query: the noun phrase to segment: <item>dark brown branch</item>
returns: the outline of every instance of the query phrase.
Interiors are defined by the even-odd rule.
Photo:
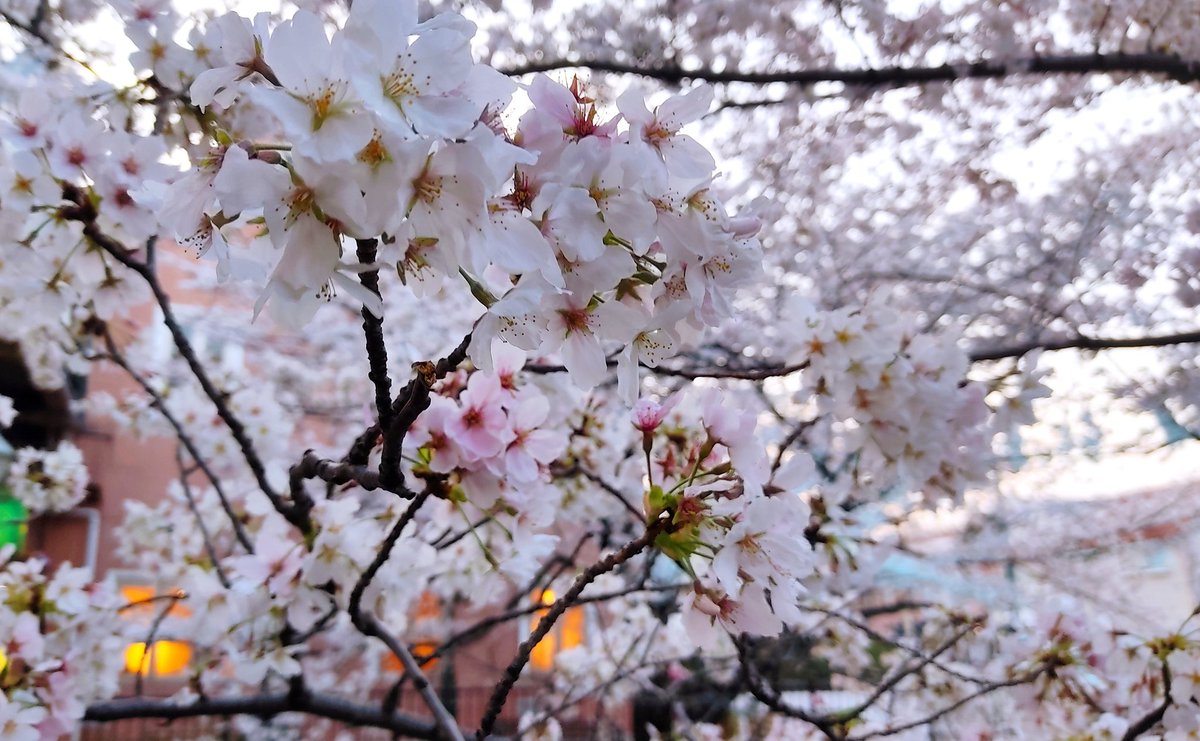
[[[1007,347],[987,348],[971,351],[969,356],[972,362],[995,360],[1020,357],[1035,350],[1056,351],[1071,349],[1093,350],[1146,347],[1162,347],[1183,344],[1200,343],[1200,330],[1174,334],[1138,337],[1130,338],[1100,338],[1080,336],[1063,340],[1051,341],[1035,341]]]
[[[382,318],[376,316],[364,306],[361,311],[366,348],[369,364],[369,376],[375,391],[375,402],[379,423],[385,430],[391,421],[391,386],[388,374],[388,357],[382,329]],[[375,239],[357,240],[357,257],[360,263],[367,264],[375,262],[377,254],[377,243]],[[379,284],[379,270],[371,270],[360,273],[359,280],[363,287],[377,295],[381,295]]]
[[[363,466],[341,463],[321,458],[310,449],[305,452],[300,462],[291,468],[289,473],[293,494],[298,486],[305,480],[316,478],[336,485],[355,484],[366,490],[380,489],[379,474]],[[411,492],[395,492],[407,498],[411,498]]]
[[[1121,741],[1131,741],[1155,727],[1162,719],[1171,704],[1171,674],[1167,662],[1163,661],[1162,668],[1163,690],[1163,700],[1160,705],[1130,725]]]
[[[349,600],[349,614],[356,625],[365,614],[362,610],[361,603],[364,594],[371,581],[390,556],[392,550],[405,527],[411,522],[420,508],[432,493],[430,489],[426,489],[416,496],[392,528],[379,548],[373,561],[363,572],[353,588]]]
[[[463,737],[455,719],[448,711],[423,673],[411,652],[390,634],[373,614],[363,611],[362,606],[363,595],[378,571],[388,559],[404,528],[411,523],[420,508],[433,492],[428,488],[416,496],[395,524],[379,548],[374,559],[356,583],[350,596],[348,610],[354,625],[362,634],[380,639],[400,661],[435,718],[442,738],[446,741],[462,741]]]
[[[56,51],[58,50],[54,42],[45,31],[43,25],[48,9],[48,0],[41,0],[33,15],[28,22],[22,21],[7,10],[0,9],[0,20],[4,21],[9,25],[31,36]]]
[[[831,741],[841,741],[841,737],[829,718],[812,714],[786,703],[773,688],[768,686],[759,675],[748,652],[745,638],[734,638],[734,643],[737,649],[742,675],[751,694],[758,700],[773,711],[804,721],[816,728]]]
[[[346,462],[355,465],[365,465],[372,450],[385,430],[377,423],[370,426],[357,438],[348,451],[345,458]],[[471,340],[471,335],[469,332],[460,342],[458,346],[433,366],[434,381],[442,378],[457,367],[466,357],[466,352]],[[393,416],[400,413],[408,403],[416,387],[417,378],[402,389],[391,405],[391,412]],[[393,451],[398,465],[400,449],[398,447]]]
[[[186,704],[175,704],[171,699],[122,699],[96,703],[87,708],[83,719],[93,721],[114,721],[133,718],[158,718],[167,720],[202,716],[225,717],[239,715],[251,715],[267,717],[287,712],[298,712],[339,721],[351,725],[386,729],[397,735],[421,739],[438,739],[439,730],[435,723],[396,713],[384,713],[371,707],[359,706],[339,697],[315,693],[302,688],[293,692],[200,700]]]
[[[589,568],[579,575],[565,594],[553,603],[534,629],[519,648],[517,654],[506,668],[502,677],[493,690],[476,736],[477,741],[481,741],[491,733],[508,696],[528,661],[533,650],[548,633],[562,614],[577,601],[583,590],[599,576],[608,572],[646,548],[667,526],[667,520],[661,519],[650,524],[642,535],[626,544]]]
[[[401,469],[402,446],[406,433],[416,419],[430,404],[430,392],[434,384],[453,370],[465,359],[471,336],[469,333],[450,354],[435,363],[423,362],[413,364],[414,377],[404,388],[392,404],[390,422],[384,430],[383,447],[380,466],[380,481],[382,486],[390,490],[403,489],[403,477]]]
[[[854,87],[885,88],[974,79],[996,79],[1022,75],[1097,74],[1137,74],[1160,75],[1182,83],[1190,83],[1200,80],[1200,62],[1162,53],[1128,54],[1112,54],[1060,55],[1035,56],[1007,61],[981,60],[936,66],[890,66],[875,68],[843,69],[828,67],[794,70],[760,71],[722,70],[674,65],[649,65],[598,59],[563,59],[532,62],[501,69],[504,74],[519,75],[568,69],[586,68],[598,72],[634,75],[674,83],[700,79],[712,83],[745,83],[761,85],[780,83],[805,86],[828,82],[839,83]]]
[[[692,380],[705,378],[747,380],[753,381],[790,375],[808,367],[809,363],[805,362],[785,365],[775,364],[766,364],[759,367],[747,368],[725,368],[721,367],[699,368],[673,368],[662,366],[641,366],[656,375],[682,378]],[[529,372],[542,374],[566,372],[565,366],[552,364],[528,364],[522,369]],[[608,363],[609,367],[615,367],[615,360]]]

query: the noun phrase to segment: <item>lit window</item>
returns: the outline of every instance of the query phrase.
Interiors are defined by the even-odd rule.
[[[121,585],[118,590],[127,604],[120,612],[121,618],[139,626],[144,626],[148,638],[154,624],[159,624],[161,638],[153,640],[148,644],[144,641],[130,643],[124,650],[125,672],[153,678],[168,678],[180,676],[187,670],[193,654],[192,646],[188,642],[171,638],[171,620],[191,617],[192,611],[182,603],[185,593],[178,589],[159,589],[144,583],[132,575],[128,575],[129,582]]]
[[[553,667],[555,658],[559,652],[571,649],[581,645],[584,641],[586,623],[584,608],[578,605],[567,609],[559,619],[551,630],[533,649],[530,656],[530,663],[533,668],[540,671],[550,671]],[[543,590],[538,601],[547,608],[558,598],[553,590]],[[528,631],[532,632],[548,610],[542,608],[533,614]]]
[[[438,643],[431,641],[421,641],[409,646],[410,652],[424,671],[428,672],[438,665],[438,658],[424,663],[423,660],[435,654],[438,647]],[[390,672],[401,673],[405,670],[399,659],[389,651],[384,656],[382,663],[383,669]]]
[[[132,674],[139,674],[143,676],[168,677],[176,676],[185,671],[191,659],[192,653],[191,646],[186,642],[170,640],[157,640],[152,643],[147,652],[147,644],[143,642],[136,642],[129,645],[125,652],[125,671]]]

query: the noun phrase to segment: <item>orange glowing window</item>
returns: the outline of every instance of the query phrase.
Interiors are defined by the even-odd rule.
[[[423,672],[428,672],[438,666],[439,660],[435,658],[427,662],[423,661],[437,652],[438,644],[431,641],[421,641],[409,646],[409,650],[421,667]],[[404,672],[404,667],[398,658],[389,651],[384,656],[381,667],[386,671],[400,673]]]
[[[584,641],[586,622],[583,606],[574,606],[566,610],[549,633],[534,647],[530,655],[530,663],[533,668],[540,671],[550,671],[553,667],[555,658],[558,653],[581,645]],[[553,590],[542,590],[539,602],[546,607],[554,603],[557,597]],[[546,608],[534,613],[529,626],[530,633],[534,630],[541,619],[546,613]]]
[[[191,646],[187,642],[168,640],[160,640],[152,642],[147,652],[147,644],[143,642],[136,642],[129,645],[125,652],[125,670],[130,673],[146,676],[169,677],[179,675],[187,668],[192,656]]]

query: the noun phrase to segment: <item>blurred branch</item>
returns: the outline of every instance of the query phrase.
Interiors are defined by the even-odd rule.
[[[1006,347],[986,348],[970,351],[969,356],[972,362],[996,360],[1007,358],[1017,358],[1035,350],[1052,351],[1071,349],[1097,350],[1106,349],[1149,347],[1161,347],[1181,344],[1200,343],[1200,330],[1175,334],[1116,339],[1079,336],[1069,339],[1054,341],[1035,341]]]
[[[185,704],[177,704],[173,699],[126,699],[95,703],[87,708],[83,720],[98,721],[110,721],[133,718],[147,718],[174,719],[202,716],[216,716],[253,715],[264,718],[287,712],[299,712],[330,719],[353,725],[383,728],[401,736],[425,739],[437,739],[441,732],[436,723],[400,714],[386,713],[370,708],[356,705],[340,697],[312,692],[301,687],[300,691],[199,700]]]
[[[134,370],[118,348],[109,330],[106,326],[101,333],[107,350],[104,357],[123,369],[130,378],[134,380],[151,399],[151,406],[157,409],[174,431],[179,442],[202,472],[215,492],[230,522],[234,533],[239,543],[250,553],[254,553],[253,544],[222,485],[221,481],[184,427],[167,406],[163,397],[149,382]],[[219,575],[221,567],[215,557],[215,551],[211,553]],[[190,491],[184,489],[191,504]],[[198,519],[198,510],[194,510]]]
[[[1007,61],[983,60],[936,66],[892,66],[873,68],[843,69],[828,67],[797,70],[760,71],[722,70],[674,65],[650,65],[595,59],[562,59],[531,62],[500,69],[502,73],[514,76],[568,69],[588,69],[598,72],[634,75],[675,83],[691,80],[701,80],[714,83],[730,83],[811,85],[824,82],[837,82],[856,87],[892,87],[975,79],[995,79],[1021,75],[1090,74],[1140,74],[1161,75],[1181,83],[1200,81],[1200,60],[1188,60],[1173,54],[1157,53],[1133,54],[1115,53],[1035,56]]]

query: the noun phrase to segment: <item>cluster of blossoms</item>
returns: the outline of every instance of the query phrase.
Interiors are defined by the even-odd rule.
[[[493,371],[453,375],[440,384],[428,408],[417,420],[404,442],[416,462],[412,467],[414,475],[439,474],[448,476],[447,485],[481,513],[516,511],[536,526],[549,525],[555,518],[559,496],[549,482],[549,466],[564,453],[567,436],[552,428],[550,401],[536,385],[521,382],[518,375],[525,362],[524,353],[497,341],[493,348]]]
[[[77,726],[89,701],[114,695],[123,659],[123,643],[118,632],[122,626],[115,613],[121,602],[110,585],[96,584],[87,570],[62,566],[51,576],[44,572],[44,561],[13,562],[11,546],[0,552],[4,565],[0,571],[0,644],[3,648],[3,665],[0,670],[0,729],[6,739],[34,740],[61,737]]]
[[[692,579],[692,589],[684,595],[683,622],[696,645],[713,646],[724,632],[771,636],[801,619],[800,603],[806,589],[802,581],[813,572],[815,560],[810,543],[802,536],[810,521],[810,509],[800,490],[812,483],[813,467],[806,455],[797,455],[771,475],[764,448],[756,435],[756,416],[733,408],[719,390],[707,389],[685,407],[699,410],[698,418],[686,419],[673,402],[661,405],[645,400],[634,408],[634,426],[642,433],[644,449],[649,466],[649,487],[643,504],[648,522],[667,516],[670,524],[654,543]]]
[[[725,633],[771,636],[808,625],[813,591],[836,588],[820,551],[861,494],[899,486],[959,493],[983,460],[982,389],[960,383],[967,363],[950,338],[918,336],[880,307],[805,314],[791,359],[806,364],[798,399],[832,420],[848,465],[831,472],[827,458],[794,453],[769,466],[754,416],[714,389],[702,389],[688,404],[640,402],[631,434],[627,419],[604,429],[602,400],[580,411],[554,383],[522,380],[525,353],[559,358],[578,388],[599,386],[613,361],[625,402],[638,396],[640,364],[655,365],[698,332],[731,317],[731,296],[760,270],[757,218],[730,215],[715,194],[713,157],[681,130],[711,108],[712,92],[699,86],[649,109],[639,93],[626,93],[608,114],[577,80],[565,87],[542,75],[519,87],[470,56],[474,26],[453,13],[418,22],[415,2],[358,0],[332,38],[322,18],[302,11],[282,24],[230,14],[186,29],[162,2],[123,4],[138,51],[131,61],[164,104],[179,98],[208,113],[178,112],[201,130],[186,143],[195,167],[181,175],[164,167],[165,136],[140,137],[31,93],[18,99],[0,141],[0,228],[21,238],[0,274],[0,338],[19,342],[40,384],[57,385],[70,341],[88,318],[110,319],[144,295],[96,232],[139,246],[158,232],[175,236],[189,255],[215,258],[217,278],[256,283],[259,305],[287,324],[302,325],[338,290],[382,317],[384,300],[355,276],[388,265],[414,293],[430,297],[447,285],[465,286],[487,310],[476,324],[470,354],[477,371],[450,373],[403,440],[405,481],[437,491],[404,529],[363,595],[363,606],[404,639],[411,607],[426,593],[485,607],[544,574],[563,532],[632,507],[638,526],[662,527],[653,547],[677,566],[678,610],[664,621],[642,596],[619,601],[605,652],[582,646],[558,656],[566,681],[588,676],[598,685],[623,669],[615,654],[669,662],[724,642]],[[162,400],[93,398],[93,404],[140,434],[175,433],[158,415],[173,414],[217,476],[189,491],[187,471],[158,506],[130,505],[121,556],[180,585],[189,616],[170,624],[193,642],[192,685],[203,690],[260,691],[303,673],[307,687],[371,691],[376,647],[349,624],[348,602],[407,503],[354,486],[312,486],[311,528],[302,533],[245,479],[244,458],[207,398],[149,371],[145,387]],[[296,431],[265,389],[230,369],[214,383],[280,490]],[[16,475],[32,510],[64,509],[86,478],[64,450],[29,454]],[[5,679],[0,729],[80,716],[81,709]],[[107,668],[94,696],[112,695],[115,668]],[[532,717],[530,731],[554,737],[556,725]],[[591,471],[622,479],[603,494]],[[799,730],[780,722],[769,733],[798,738]],[[648,682],[648,668],[612,697]],[[1081,676],[1093,656],[1068,657]],[[287,636],[316,635],[320,651]],[[1025,406],[1037,383],[1014,396]],[[857,482],[831,482],[849,470]],[[933,691],[915,697],[933,706]]]
[[[50,451],[31,448],[22,448],[17,451],[10,473],[9,484],[13,496],[33,513],[60,512],[72,509],[83,500],[89,479],[82,452],[70,442],[63,442],[54,450]]]
[[[524,88],[531,106],[510,133],[501,118],[516,85],[470,57],[471,23],[451,13],[417,24],[415,3],[356,2],[343,28],[330,39],[318,17],[302,12],[272,30],[231,14],[213,23],[205,40],[217,63],[193,82],[190,96],[195,105],[270,113],[251,117],[237,144],[227,135],[166,191],[161,223],[195,254],[216,254],[219,275],[252,278],[256,272],[227,240],[238,226],[258,218],[278,253],[259,301],[290,322],[302,322],[337,289],[352,295],[378,315],[381,301],[349,276],[374,266],[345,259],[345,240],[383,238],[380,259],[395,265],[407,282],[464,278],[489,310],[474,334],[471,358],[487,369],[494,336],[543,355],[558,351],[576,383],[590,389],[605,375],[605,342],[622,347],[623,386],[634,395],[637,362],[658,363],[681,337],[728,315],[731,292],[754,275],[760,260],[755,217],[731,218],[712,192],[713,157],[679,129],[708,111],[712,92],[702,87],[668,100],[651,112],[636,92],[621,96],[618,115],[607,119],[577,80],[568,88],[540,75]],[[284,140],[286,148],[257,143]]]
[[[108,320],[147,295],[146,287],[96,245],[82,239],[82,223],[64,217],[65,210],[91,214],[103,228],[141,242],[157,231],[156,199],[145,189],[170,171],[158,162],[166,149],[158,137],[143,137],[106,127],[62,90],[51,87],[25,91],[7,107],[7,115],[0,123],[0,228],[10,236],[0,257],[0,339],[19,345],[35,384],[48,389],[62,386],[64,365],[83,371],[72,352],[82,321],[94,315]]]
[[[208,398],[194,385],[179,381],[169,366],[163,367],[146,353],[150,332],[125,349],[127,360],[144,373],[144,380],[163,400],[164,407],[188,432],[189,440],[210,467],[229,476],[241,473],[242,462],[238,448],[229,431],[222,423]],[[221,391],[226,407],[242,421],[244,434],[268,460],[282,460],[289,451],[297,420],[280,403],[277,391],[269,380],[250,376],[242,366],[232,366],[211,374],[211,382]],[[139,438],[169,437],[176,433],[151,399],[143,394],[131,393],[118,397],[106,392],[94,392],[85,400],[88,412],[110,419]],[[156,372],[140,368],[158,368]]]
[[[826,312],[805,311],[792,360],[807,363],[797,400],[815,400],[820,412],[842,422],[842,445],[858,456],[855,469],[879,491],[898,483],[912,490],[958,496],[968,484],[982,479],[986,472],[981,463],[988,446],[986,431],[987,409],[982,386],[962,383],[968,360],[951,335],[916,334],[901,318],[880,305],[868,305],[861,310],[843,309]]]
[[[121,526],[123,536],[118,543],[116,553],[123,563],[144,573],[151,573],[164,582],[177,583],[191,565],[205,562],[205,533],[195,526],[196,516],[193,512],[193,506],[206,523],[207,535],[216,547],[226,550],[231,546],[232,533],[226,524],[219,500],[211,487],[184,487],[180,481],[173,481],[167,486],[165,498],[152,505],[131,498],[124,501],[125,516]]]

